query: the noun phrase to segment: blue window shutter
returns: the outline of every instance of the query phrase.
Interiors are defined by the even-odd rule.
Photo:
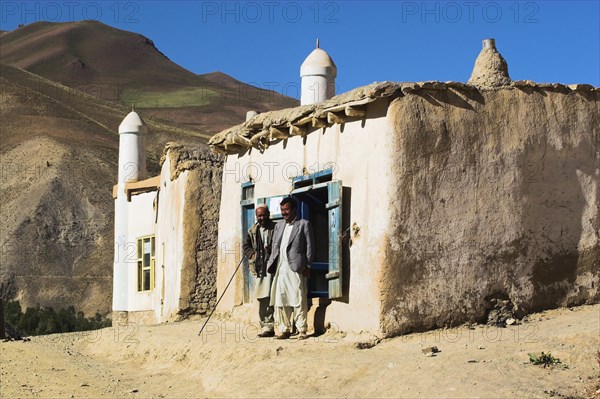
[[[329,298],[333,299],[343,297],[342,286],[342,192],[342,185],[341,181],[332,181],[327,184],[328,190],[328,202],[326,205],[328,212],[329,234],[329,272],[325,275],[329,285]]]

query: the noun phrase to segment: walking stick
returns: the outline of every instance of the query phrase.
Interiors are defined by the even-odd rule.
[[[242,263],[245,258],[245,256],[243,256],[236,268],[230,279],[218,300],[217,301],[213,309],[204,323],[200,330],[198,334],[198,336],[200,336],[211,317],[216,309],[216,308],[227,290],[233,279],[238,270]]]

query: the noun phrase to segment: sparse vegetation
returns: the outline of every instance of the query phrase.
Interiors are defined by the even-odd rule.
[[[146,91],[138,89],[134,89],[128,88],[124,89],[121,95],[121,101],[126,104],[134,104],[138,108],[171,108],[195,106],[204,106],[210,104],[212,99],[217,98],[218,94],[215,91],[203,88],[189,87],[171,91]]]
[[[535,354],[531,353],[528,354],[531,363],[535,365],[541,365],[545,368],[551,366],[562,365],[561,359],[556,358],[549,353],[540,352],[542,353],[539,356]]]
[[[40,335],[56,333],[94,330],[111,326],[112,321],[103,317],[97,312],[94,317],[86,318],[82,312],[76,312],[73,306],[61,309],[57,311],[50,307],[42,307],[27,308],[23,314],[19,301],[9,301],[4,303],[4,316],[6,322],[12,325],[22,334],[26,336],[33,335]]]

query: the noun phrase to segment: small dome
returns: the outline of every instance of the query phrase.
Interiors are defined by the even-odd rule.
[[[132,111],[124,118],[119,127],[119,134],[126,133],[146,133],[147,129],[146,125],[139,115],[134,111]]]
[[[319,45],[317,41],[317,48],[310,53],[301,66],[300,71],[300,76],[310,75],[316,73],[313,71],[323,71],[335,78],[337,75],[337,68],[334,62],[327,52],[318,47]]]

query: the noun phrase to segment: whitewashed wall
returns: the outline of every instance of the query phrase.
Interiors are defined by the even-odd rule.
[[[131,200],[128,204],[128,238],[125,253],[125,259],[128,277],[128,305],[127,310],[131,312],[148,311],[154,309],[156,301],[155,294],[155,290],[138,292],[137,287],[138,282],[137,259],[137,239],[146,236],[154,234],[154,213],[153,204],[156,197],[156,192],[150,192],[131,196]]]
[[[158,205],[159,217],[157,226],[156,251],[156,293],[159,300],[155,307],[157,319],[162,322],[174,319],[179,309],[179,300],[181,293],[181,267],[184,256],[183,251],[183,225],[184,209],[185,187],[187,183],[188,171],[181,172],[176,180],[171,181],[170,174],[170,157],[166,157],[166,160],[162,166],[161,173],[161,184]],[[164,295],[162,307],[160,301],[160,295]]]
[[[241,185],[251,175],[255,181],[254,199],[264,197],[289,193],[292,188],[291,177],[302,174],[303,167],[311,173],[334,166],[334,180],[341,180],[344,187],[351,187],[350,225],[356,223],[360,228],[360,234],[352,239],[350,251],[350,270],[349,303],[335,301],[327,308],[325,320],[344,330],[379,330],[380,296],[378,281],[383,261],[382,256],[388,224],[388,209],[391,196],[390,185],[392,129],[386,118],[387,104],[383,101],[369,106],[367,119],[316,130],[308,135],[304,145],[302,137],[294,137],[271,146],[262,155],[257,149],[241,157],[229,155],[224,168],[219,227],[219,241],[220,245],[217,284],[219,296],[240,259],[241,217]],[[236,279],[225,295],[218,308],[219,312],[230,312],[242,302],[243,274],[238,272]]]

